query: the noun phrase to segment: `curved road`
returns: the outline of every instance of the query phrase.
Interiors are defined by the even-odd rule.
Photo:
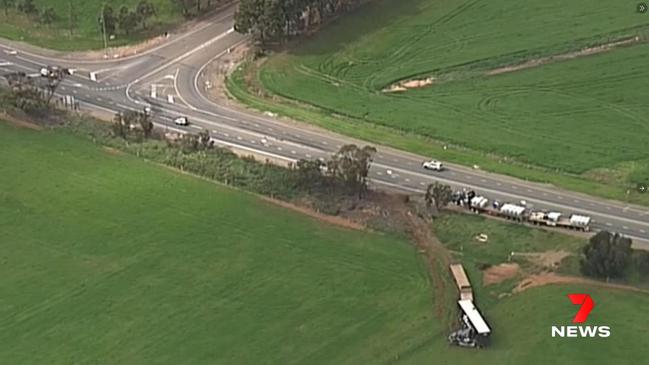
[[[215,143],[264,156],[275,160],[296,161],[302,158],[326,158],[346,143],[365,144],[360,141],[313,127],[289,122],[242,109],[235,109],[210,101],[205,95],[205,66],[225,53],[232,47],[246,40],[232,30],[235,5],[224,8],[211,19],[198,23],[184,34],[172,35],[167,42],[141,54],[120,59],[91,61],[49,56],[49,51],[34,51],[32,47],[17,47],[11,42],[0,41],[0,74],[17,71],[36,74],[41,67],[51,65],[75,68],[76,72],[59,87],[58,94],[75,96],[83,109],[104,114],[127,110],[141,110],[145,105],[152,107],[155,123],[160,127],[183,132],[195,132],[201,129],[208,129]],[[370,172],[371,182],[377,186],[405,191],[423,193],[427,184],[435,180],[445,182],[456,188],[468,187],[490,198],[508,201],[526,200],[531,207],[556,210],[567,214],[580,213],[592,216],[594,230],[605,229],[622,233],[634,239],[634,247],[649,249],[649,208],[596,198],[543,185],[451,164],[444,172],[429,172],[421,168],[421,162],[431,156],[421,156],[380,146]],[[192,123],[187,127],[175,127],[171,121],[178,115],[187,116]],[[90,79],[90,73],[94,73],[96,81]]]

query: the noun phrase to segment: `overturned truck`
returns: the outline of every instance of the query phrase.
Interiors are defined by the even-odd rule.
[[[458,288],[460,298],[458,302],[460,328],[449,335],[448,340],[450,344],[465,347],[475,347],[480,348],[488,345],[491,330],[477,308],[474,304],[473,292],[468,277],[461,264],[452,264],[449,268]]]

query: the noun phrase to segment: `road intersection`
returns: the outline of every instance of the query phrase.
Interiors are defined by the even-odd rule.
[[[175,131],[194,132],[207,129],[217,144],[246,151],[275,160],[291,162],[301,159],[326,158],[346,143],[367,144],[364,142],[316,128],[211,101],[205,94],[205,66],[245,40],[243,36],[233,31],[233,17],[235,6],[228,6],[209,20],[200,23],[186,33],[170,37],[166,43],[139,54],[122,58],[97,60],[79,60],[40,53],[31,48],[27,51],[0,39],[0,73],[15,72],[38,73],[40,68],[49,65],[56,65],[75,69],[75,73],[63,82],[58,91],[62,95],[74,96],[83,110],[107,113],[129,110],[140,110],[145,106],[151,106],[155,123],[160,127]],[[431,158],[380,146],[370,173],[371,182],[377,186],[411,192],[423,193],[427,185],[435,180],[447,183],[456,188],[471,188],[492,199],[515,202],[523,200],[535,208],[557,210],[567,214],[578,213],[592,216],[594,230],[603,229],[619,232],[633,238],[635,247],[649,249],[649,207],[636,206],[588,196],[548,186],[451,164],[443,172],[429,172],[421,168],[422,161]],[[174,126],[173,119],[178,116],[187,116],[192,124],[187,127]]]

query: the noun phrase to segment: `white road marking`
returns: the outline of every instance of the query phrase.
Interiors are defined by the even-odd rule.
[[[425,186],[426,186],[426,183],[424,182],[420,182],[420,185]]]
[[[296,152],[297,151],[293,150],[292,149],[291,154],[296,154]]]
[[[242,140],[242,137],[238,136],[235,138],[238,140]]]
[[[405,178],[405,182],[410,182],[410,179],[409,178]]]
[[[192,128],[193,128],[201,130],[203,129],[202,127],[191,124],[192,125],[188,125]]]
[[[282,147],[279,147],[278,145],[277,150],[282,151]]]
[[[612,226],[612,224],[608,222],[605,224],[608,226]]]
[[[628,226],[623,226],[622,228],[626,230],[630,229],[629,228]]]

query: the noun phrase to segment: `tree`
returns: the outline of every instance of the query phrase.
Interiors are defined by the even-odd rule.
[[[210,149],[213,147],[214,143],[208,131],[206,130],[201,130],[198,135],[198,148],[202,150],[205,150]]]
[[[190,17],[191,15],[190,9],[192,9],[196,4],[196,0],[171,0],[172,2],[173,3],[181,7],[182,13],[182,15],[186,17]]]
[[[15,0],[2,0],[2,4],[4,9],[5,17],[8,17],[9,15],[8,10],[9,12],[9,8],[11,8],[15,6]]]
[[[23,72],[16,72],[5,75],[10,91],[8,101],[21,110],[28,112],[40,111],[47,107],[44,101],[42,93],[34,83],[32,79]]]
[[[360,148],[353,144],[341,146],[339,151],[333,155],[327,167],[330,175],[337,179],[341,179],[345,186],[349,189],[356,192],[361,199],[363,194],[367,189],[367,178],[373,157],[376,152],[375,147],[367,146]]]
[[[56,20],[56,13],[54,9],[55,8],[50,7],[48,8],[42,12],[41,17],[41,22],[44,24],[48,24],[48,25],[52,23]]]
[[[130,124],[125,117],[123,113],[117,112],[113,119],[112,130],[114,135],[125,139],[130,131]]]
[[[312,160],[300,159],[295,166],[297,181],[298,185],[310,192],[324,183],[325,177],[323,173],[325,163],[318,159]]]
[[[150,2],[146,0],[141,0],[138,4],[136,8],[136,13],[142,21],[143,28],[146,29],[147,27],[146,23],[149,18],[156,15],[156,11],[154,5]]]
[[[644,276],[649,275],[649,252],[645,251],[638,251],[636,254],[634,259],[636,267],[639,273]]]
[[[582,273],[588,276],[610,279],[609,278],[623,277],[632,252],[631,246],[632,242],[630,238],[622,236],[617,233],[613,234],[607,231],[600,231],[590,239],[589,243],[583,248],[583,252],[584,256],[580,262]]]
[[[128,7],[125,5],[124,5],[120,7],[117,17],[117,22],[120,28],[122,27],[122,23],[128,15],[129,11]]]
[[[68,75],[70,75],[70,71],[66,68],[54,67],[48,67],[48,73],[45,77],[46,81],[46,87],[48,92],[48,96],[46,100],[47,104],[49,104],[56,91],[59,86]]]
[[[102,16],[99,17],[99,25],[105,27],[106,34],[114,34],[116,26],[118,20],[114,13],[113,8],[109,5],[104,5],[102,12]],[[105,23],[106,24],[102,24],[102,22]]]
[[[425,201],[428,208],[434,206],[438,210],[448,205],[451,200],[452,194],[452,188],[448,185],[437,182],[428,185],[425,196]]]
[[[149,138],[154,128],[154,124],[153,123],[150,119],[150,115],[147,113],[143,112],[139,112],[138,115],[138,122],[142,130],[145,139]]]
[[[120,29],[124,31],[126,35],[130,34],[138,25],[138,16],[133,11],[129,11],[125,6],[120,9],[119,21],[119,25]],[[121,11],[126,10],[125,13]]]
[[[38,14],[38,10],[36,6],[33,2],[33,0],[23,0],[18,6],[18,10],[28,15],[34,15]]]

